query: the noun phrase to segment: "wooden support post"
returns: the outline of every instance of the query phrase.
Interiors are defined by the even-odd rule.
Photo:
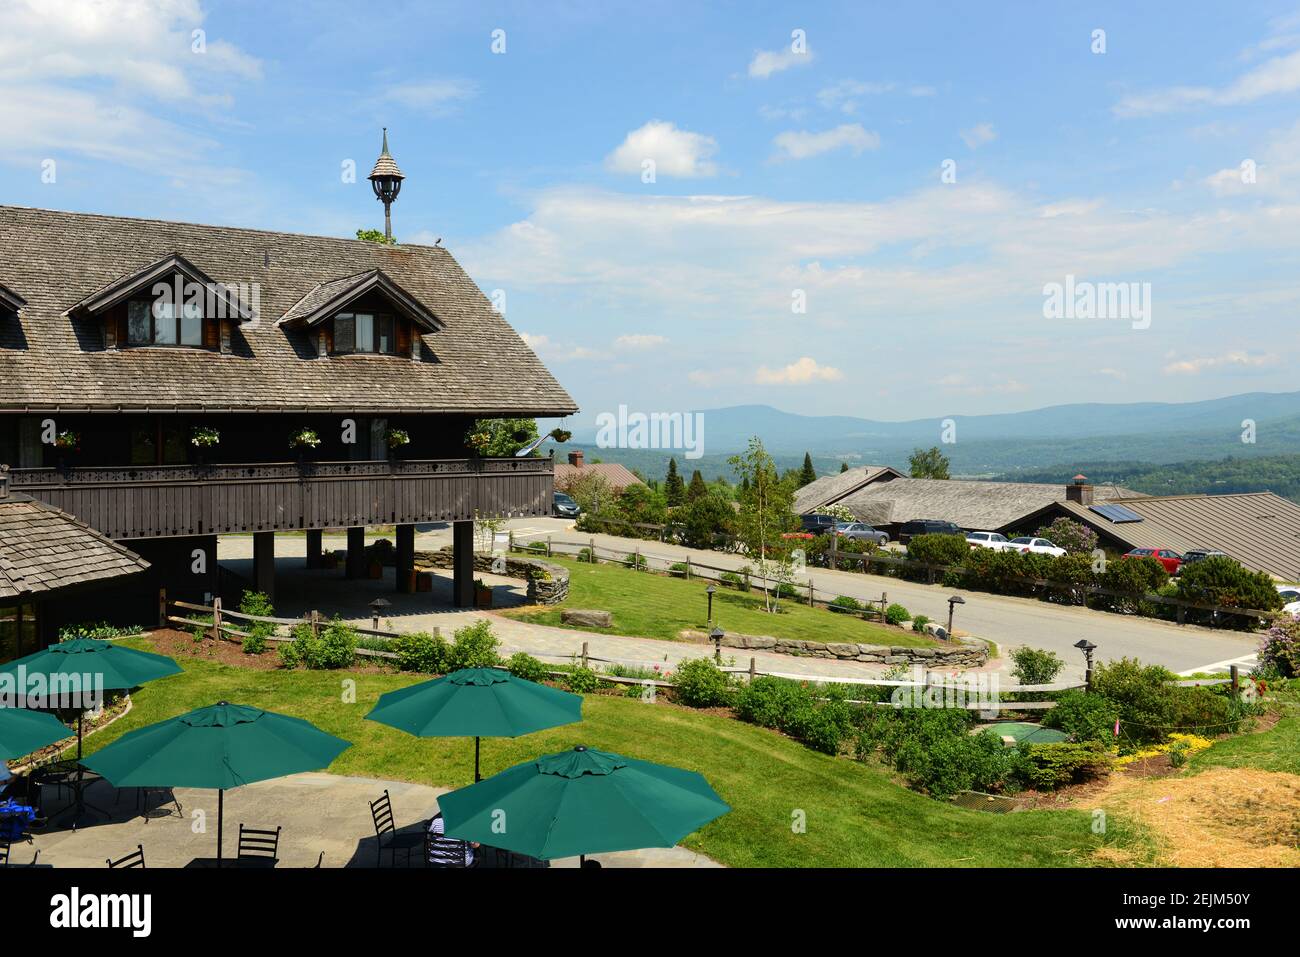
[[[595,564],[596,562],[596,555],[595,551],[594,536],[589,539],[589,557],[590,563]]]
[[[306,551],[306,569],[318,569],[323,567],[323,529],[307,529],[305,537]]]
[[[685,568],[685,579],[689,581],[692,575],[691,560],[689,553],[686,557]]]
[[[468,520],[453,522],[453,605],[464,608],[474,607],[475,601],[474,570],[474,521]]]
[[[582,645],[581,662],[584,669],[588,667],[588,642],[584,641]]]
[[[1231,690],[1234,698],[1238,696],[1240,692],[1240,683],[1239,666],[1234,664],[1230,666]]]
[[[159,588],[158,605],[158,627],[168,627],[167,616],[167,592],[165,587]]]
[[[756,657],[751,657],[749,664],[749,680],[751,684],[756,678]]]
[[[397,524],[395,531],[395,591],[404,594],[414,592],[415,525],[411,523]]]
[[[508,533],[508,554],[513,553],[515,549],[514,530],[509,528]]]
[[[1176,607],[1176,619],[1178,625],[1185,625],[1185,606],[1179,603]]]
[[[641,566],[641,560],[639,546],[634,546],[634,557],[633,570],[640,570]]]
[[[312,610],[310,613],[310,626],[312,634],[314,638],[319,637],[321,613],[317,610]]]
[[[810,607],[814,607],[815,603],[814,594],[814,587],[811,579],[809,579],[808,588],[808,601]]]
[[[221,628],[222,626],[222,600],[220,596],[213,597],[213,622],[211,632],[211,637],[215,640],[220,640],[222,636]]]
[[[552,556],[552,539],[550,534],[548,534],[546,542],[546,553],[548,558]]]

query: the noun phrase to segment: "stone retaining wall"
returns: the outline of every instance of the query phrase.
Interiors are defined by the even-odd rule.
[[[934,668],[951,667],[965,668],[983,666],[990,655],[987,643],[977,638],[959,638],[951,642],[951,647],[913,647],[807,641],[735,634],[726,634],[721,643],[727,647],[767,651],[801,657],[811,657],[891,664],[919,664]],[[704,642],[709,641],[707,633],[687,630],[680,635],[688,640]]]
[[[504,576],[525,580],[528,584],[527,593],[528,601],[533,604],[550,605],[561,603],[567,598],[569,590],[569,571],[562,566],[538,559],[511,555],[504,556],[505,564]],[[416,551],[415,556],[415,566],[416,570],[439,569],[450,569],[454,566],[450,547],[435,551]],[[493,565],[498,557],[488,553],[474,553],[474,569],[479,572],[493,573]]]

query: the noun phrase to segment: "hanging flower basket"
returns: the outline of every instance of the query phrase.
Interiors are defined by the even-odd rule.
[[[198,449],[205,449],[217,446],[220,442],[220,433],[216,428],[197,426],[191,429],[190,443]]]
[[[321,439],[314,429],[304,428],[292,434],[289,439],[289,445],[291,449],[302,451],[317,448],[321,443]]]
[[[396,450],[409,444],[411,440],[408,431],[393,428],[386,431],[386,441],[389,449]]]

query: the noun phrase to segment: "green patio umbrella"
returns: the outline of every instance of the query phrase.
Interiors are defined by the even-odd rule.
[[[438,800],[447,835],[499,847],[544,860],[647,847],[668,847],[731,809],[698,773],[581,747],[520,764],[481,782],[441,796]]]
[[[222,701],[129,733],[84,760],[85,766],[103,776],[117,787],[187,787],[219,790],[217,852],[218,863],[222,856],[222,834],[225,790],[262,780],[325,768],[351,743],[322,731],[305,720]]]
[[[156,679],[180,673],[182,669],[170,657],[128,648],[106,640],[79,638],[55,643],[43,649],[0,666],[0,674],[13,674],[20,689],[36,689],[38,680],[44,687],[43,693],[19,692],[26,697],[56,697],[71,695],[77,697],[77,762],[81,762],[83,751],[83,735],[82,716],[87,702],[84,696],[100,692],[129,690]],[[85,808],[81,775],[79,770],[74,784],[76,817],[80,819]]]
[[[475,737],[475,781],[480,780],[480,737],[515,737],[541,730],[580,721],[582,697],[517,677],[509,672],[498,668],[469,668],[382,695],[366,718],[394,727],[419,737]]]
[[[0,711],[0,761],[6,762],[29,754],[41,748],[67,738],[71,733],[67,726],[50,714],[18,707],[2,707]]]

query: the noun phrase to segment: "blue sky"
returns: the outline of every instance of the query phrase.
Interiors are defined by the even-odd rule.
[[[393,213],[400,241],[446,244],[486,291],[504,290],[506,313],[590,415],[619,406],[668,411],[763,401],[791,411],[896,419],[1015,410],[1075,401],[1181,400],[1295,388],[1300,212],[1300,7],[1259,2],[1247,10],[1209,3],[1073,4],[797,4],[385,3],[382,20],[361,4],[174,0],[0,0],[0,202],[338,235],[383,222],[366,180],[384,124],[408,181]],[[1078,281],[1150,284],[1150,324],[1112,318],[1045,319],[1044,285]],[[356,162],[358,183],[342,182],[346,161]],[[493,53],[493,31],[504,30],[505,52]],[[643,161],[654,160],[654,182],[643,182]],[[42,182],[45,161],[54,160],[55,182]]]

